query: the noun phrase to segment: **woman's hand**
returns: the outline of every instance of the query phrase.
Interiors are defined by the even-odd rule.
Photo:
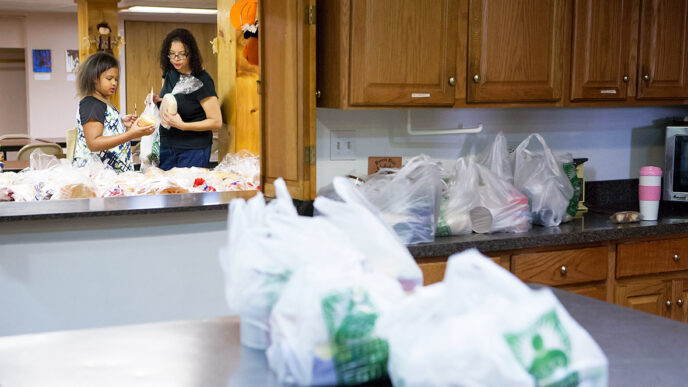
[[[178,113],[172,114],[165,110],[163,110],[162,113],[162,119],[163,123],[181,130],[185,130],[181,128],[185,124]]]
[[[132,126],[138,118],[138,115],[129,114],[122,117],[122,119],[123,123],[126,128],[131,128]]]
[[[133,137],[133,139],[139,138],[144,136],[151,135],[155,130],[155,125],[151,125],[143,127],[139,127],[138,124],[138,120],[131,128],[129,131]]]

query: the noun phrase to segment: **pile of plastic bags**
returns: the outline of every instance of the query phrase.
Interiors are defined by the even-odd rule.
[[[505,136],[500,132],[484,153],[458,158],[452,170],[447,171],[424,155],[413,157],[401,169],[383,169],[365,178],[358,188],[365,198],[378,210],[385,221],[398,235],[404,244],[414,244],[433,241],[435,236],[444,236],[476,233],[510,232],[525,232],[534,224],[546,226],[555,226],[572,219],[577,210],[579,187],[571,154],[554,154],[540,134],[532,134],[521,143],[513,153],[508,153]],[[337,197],[330,187],[325,187],[320,194],[333,198]],[[541,144],[542,150],[532,150],[531,144],[535,140]]]
[[[360,384],[388,377],[398,386],[458,385],[503,386],[607,386],[607,360],[599,347],[584,329],[574,321],[549,290],[531,290],[510,273],[473,250],[450,256],[444,282],[422,288],[422,273],[396,234],[383,220],[376,208],[345,178],[336,178],[332,186],[341,201],[320,197],[314,203],[320,215],[313,217],[298,216],[283,180],[275,180],[276,198],[267,204],[261,194],[247,201],[236,199],[230,204],[227,245],[219,254],[226,281],[225,292],[230,309],[241,316],[241,343],[247,346],[266,350],[269,366],[283,383],[306,385]]]
[[[201,168],[176,168],[166,171],[153,167],[148,168],[145,173],[135,172],[118,173],[95,157],[80,168],[72,166],[67,160],[56,158],[36,151],[31,155],[30,168],[18,173],[10,172],[0,173],[0,201],[32,201],[143,195],[222,191],[259,190],[260,171],[259,158],[247,152],[229,154],[212,170]]]

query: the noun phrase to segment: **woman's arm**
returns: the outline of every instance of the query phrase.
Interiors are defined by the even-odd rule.
[[[205,113],[207,118],[204,120],[196,122],[183,122],[178,113],[173,115],[165,111],[162,112],[163,116],[163,121],[178,129],[186,131],[207,131],[222,128],[222,117],[218,99],[215,96],[211,96],[199,101]]]
[[[135,123],[130,130],[124,133],[112,136],[102,136],[104,125],[95,119],[91,119],[83,125],[84,131],[84,135],[88,148],[93,152],[97,152],[107,150],[132,140],[143,136],[152,134],[154,130],[154,126],[150,126],[142,128]]]

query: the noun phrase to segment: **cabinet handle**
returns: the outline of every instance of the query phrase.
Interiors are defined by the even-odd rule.
[[[643,79],[646,81],[650,81],[650,76],[648,74],[644,74],[646,75],[643,75]]]
[[[680,258],[680,255],[677,253],[673,255],[673,260],[676,262],[678,262]]]
[[[624,75],[623,78],[623,82],[628,83],[630,79],[628,75]]]
[[[667,300],[666,303],[666,307],[671,307],[671,303],[672,304],[670,300]]]
[[[476,73],[473,77],[473,81],[476,83],[478,83],[480,79],[480,76],[477,74]]]
[[[680,307],[682,307],[683,303],[683,301],[680,297],[677,301],[677,305]]]
[[[564,265],[563,265],[560,270],[560,272],[562,276],[566,276],[567,274],[567,267]]]
[[[455,77],[450,77],[448,81],[449,85],[454,86],[456,85],[456,81]]]
[[[315,94],[316,98],[319,98],[317,99],[321,98],[321,92],[320,90],[316,90]]]

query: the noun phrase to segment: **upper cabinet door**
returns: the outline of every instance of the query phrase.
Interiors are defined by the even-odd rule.
[[[638,74],[641,78],[638,83],[638,99],[664,98],[673,99],[688,98],[688,0],[643,0],[641,11]]]
[[[561,99],[564,58],[567,0],[471,0],[469,8],[468,102],[477,102],[557,101]]]
[[[454,86],[456,82],[456,44],[457,38],[458,0],[351,0],[351,24],[350,105],[452,105],[454,101]]]
[[[636,41],[637,27],[638,0],[577,0],[575,4],[574,17],[574,32],[571,83],[571,100],[625,100],[636,82],[634,70],[635,48],[632,44]]]

